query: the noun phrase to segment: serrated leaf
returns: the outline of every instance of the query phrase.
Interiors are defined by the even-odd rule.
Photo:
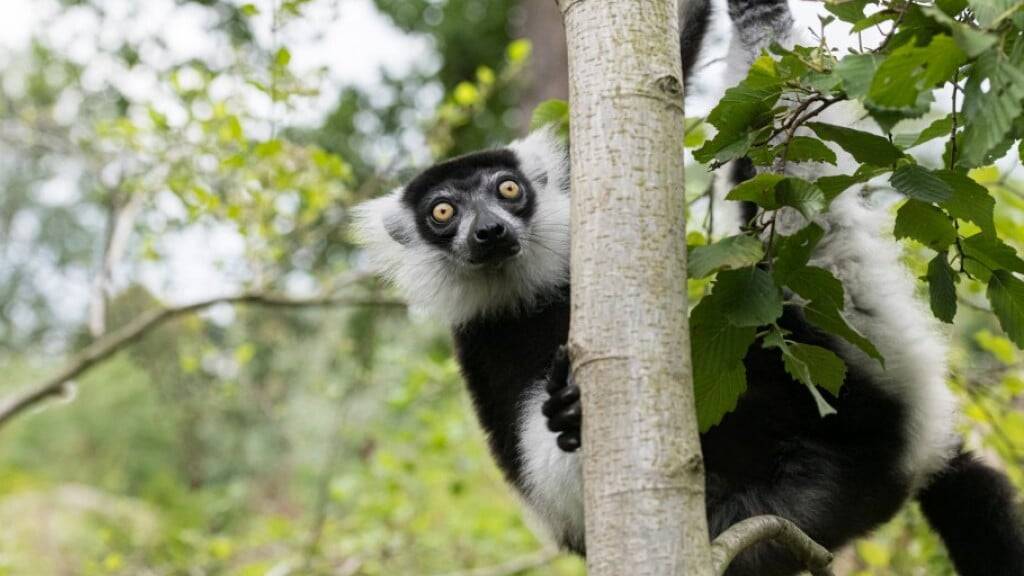
[[[712,293],[717,301],[725,303],[722,312],[728,322],[735,326],[744,327],[755,327],[771,324],[782,314],[783,308],[781,293],[768,272],[756,267],[749,267],[740,269],[720,272],[717,276]]]
[[[946,252],[939,252],[929,263],[927,273],[931,309],[936,318],[947,323],[952,323],[957,310],[957,299],[955,285],[955,274],[948,262],[948,256]]]
[[[765,254],[761,240],[749,235],[741,234],[722,239],[710,245],[704,246],[698,246],[691,249],[689,254],[688,273],[691,278],[702,278],[722,270],[730,270],[750,266],[760,261]]]
[[[871,0],[847,0],[843,1],[831,1],[825,3],[825,8],[841,20],[848,23],[854,23],[864,18],[864,9]]]
[[[719,130],[714,138],[708,141],[699,149],[694,152],[694,157],[698,162],[707,163],[712,161],[723,162],[744,156],[750,146],[755,141],[757,129],[772,123],[772,109],[782,93],[778,79],[773,77],[774,62],[770,58],[762,57],[756,60],[745,80],[740,84],[727,90],[721,100],[708,115],[707,122]]]
[[[834,354],[826,349],[817,346],[785,341],[781,333],[773,329],[763,340],[764,348],[778,348],[782,355],[784,368],[789,375],[808,389],[814,399],[821,417],[836,413],[816,388],[820,385],[833,387],[837,393],[845,378],[846,370],[845,363]]]
[[[787,162],[821,162],[836,165],[837,160],[835,152],[822,142],[817,139],[804,136],[796,136],[790,140],[786,153],[786,158]],[[780,154],[785,144],[775,147],[775,155]]]
[[[1015,277],[1011,272],[1004,270],[994,270],[988,283],[987,296],[1003,330],[1019,349],[1024,349],[1024,282]]]
[[[773,265],[773,274],[784,285],[788,275],[806,265],[814,249],[824,234],[823,229],[814,222],[789,236],[779,236],[776,240],[776,255]]]
[[[795,208],[808,220],[825,209],[827,202],[825,195],[815,184],[796,177],[787,177],[776,185],[775,192],[776,200],[779,205]]]
[[[895,49],[880,65],[873,79],[864,104],[871,109],[918,113],[921,107],[921,95],[923,91],[931,91],[937,84],[947,81],[966,59],[966,55],[961,51],[951,37],[942,34],[933,36],[930,43],[926,46],[921,47],[908,43]]]
[[[897,143],[903,143],[907,148],[917,146],[937,138],[947,137],[951,135],[953,123],[953,119],[951,114],[949,114],[932,122],[932,123],[919,133],[901,134],[894,137]]]
[[[835,70],[842,80],[843,88],[849,98],[860,99],[867,95],[872,81],[879,66],[884,59],[882,56],[873,54],[852,54],[846,56],[836,64]]]
[[[897,239],[908,238],[915,240],[937,251],[943,251],[956,240],[957,234],[948,216],[941,210],[929,204],[916,200],[909,200],[898,210],[894,230],[894,235]]]
[[[841,282],[829,271],[819,267],[808,266],[795,271],[788,276],[786,285],[797,294],[808,301],[813,303],[820,309],[833,308],[837,310],[842,310],[844,306],[844,290]]]
[[[932,202],[937,203],[950,199],[953,194],[952,187],[945,181],[928,170],[918,165],[911,164],[902,166],[895,170],[891,177],[890,182],[895,190],[908,197],[926,202]]]
[[[882,136],[855,129],[828,124],[814,122],[806,125],[811,129],[822,139],[834,142],[850,154],[860,163],[867,163],[879,166],[890,166],[903,156],[903,152]]]
[[[985,52],[975,63],[964,90],[963,116],[965,123],[957,165],[970,168],[984,164],[993,150],[1005,144],[1012,131],[1014,121],[1024,112],[1024,73],[1017,65],[1021,58],[1015,56],[1021,49],[1017,47],[1014,58],[1009,59],[998,51]]]
[[[857,169],[853,175],[846,175],[824,176],[819,178],[815,182],[829,200],[833,199],[851,186],[869,181],[873,178],[890,171],[888,167],[879,167],[868,164],[863,164]]]
[[[1024,273],[1024,261],[1019,257],[1014,249],[1002,242],[999,238],[979,233],[964,239],[961,243],[966,256],[964,264],[967,271],[982,281],[988,281],[992,270],[1003,269],[1013,272]]]
[[[706,297],[694,309],[690,317],[691,347],[695,394],[700,431],[705,432],[720,421],[726,414],[734,409],[740,397],[746,390],[746,374],[743,360],[749,347],[755,341],[756,329],[752,327],[737,327],[722,321],[722,314],[713,297]]]
[[[968,176],[950,170],[941,170],[935,174],[949,184],[953,191],[952,197],[940,204],[952,217],[962,220],[973,222],[986,234],[995,237],[996,231],[994,220],[995,201],[986,188],[977,183]]]
[[[823,304],[818,304],[813,302],[804,308],[805,318],[812,324],[820,329],[844,339],[858,348],[871,358],[875,359],[884,367],[884,358],[873,344],[847,322],[840,309]]]
[[[779,207],[775,200],[774,189],[777,184],[786,178],[782,175],[773,173],[758,174],[734,187],[727,195],[728,200],[753,202],[766,209],[773,210]]]

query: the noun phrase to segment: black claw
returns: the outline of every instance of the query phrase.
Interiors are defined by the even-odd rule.
[[[580,437],[578,432],[574,433],[567,432],[560,434],[557,438],[557,444],[561,450],[571,453],[579,449],[581,444]]]
[[[548,392],[552,394],[558,390],[567,386],[569,382],[570,363],[568,355],[568,350],[566,346],[562,345],[557,350],[554,357],[546,388]]]
[[[547,424],[550,431],[557,432],[570,432],[579,430],[581,423],[581,409],[578,402],[563,410],[553,417],[549,417]]]

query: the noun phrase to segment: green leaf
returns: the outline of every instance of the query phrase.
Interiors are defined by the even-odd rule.
[[[879,167],[868,164],[863,164],[857,169],[853,175],[846,175],[824,176],[819,178],[815,182],[829,200],[833,199],[851,186],[857,184],[864,183],[875,177],[890,171],[888,167]]]
[[[789,236],[780,236],[776,238],[776,255],[773,265],[773,272],[775,276],[784,285],[788,275],[806,266],[811,254],[824,234],[823,229],[814,222]]]
[[[762,242],[751,235],[741,234],[722,239],[710,245],[692,248],[689,255],[688,270],[690,278],[703,278],[721,270],[728,270],[741,268],[755,264],[763,258],[764,254]]]
[[[905,112],[919,115],[922,102],[920,98],[922,91],[930,91],[938,84],[947,81],[966,59],[966,55],[961,51],[951,37],[944,35],[935,35],[927,46],[921,47],[908,43],[894,50],[880,65],[872,81],[865,103],[869,109]]]
[[[996,24],[1000,21],[1000,17],[1008,13],[1011,8],[1018,6],[1016,0],[968,0],[980,24],[985,27],[990,27]]]
[[[808,367],[811,381],[814,385],[825,389],[834,396],[838,396],[841,387],[844,381],[846,373],[846,366],[842,359],[828,349],[814,345],[795,343],[789,346],[792,356],[803,363]]]
[[[849,98],[860,99],[866,96],[878,68],[884,59],[882,56],[873,54],[852,54],[846,56],[837,63],[835,70],[842,80],[843,88]]]
[[[521,63],[528,59],[532,52],[532,44],[529,39],[521,38],[513,41],[509,44],[506,50],[507,57],[510,63]]]
[[[746,79],[738,85],[727,90],[722,99],[708,115],[707,122],[716,128],[718,132],[713,139],[694,152],[694,157],[698,162],[707,163],[712,161],[723,162],[744,156],[751,145],[755,142],[759,129],[772,123],[773,115],[772,110],[781,94],[781,83],[774,75],[774,63],[769,56],[763,56],[755,60]]]
[[[893,10],[881,10],[855,23],[851,28],[851,32],[854,33],[860,32],[869,28],[872,28],[883,22],[892,20],[898,17],[898,13]]]
[[[753,202],[767,209],[773,210],[779,207],[775,200],[774,189],[778,183],[785,179],[783,175],[772,173],[761,173],[739,184],[730,191],[727,196],[728,200]]]
[[[931,124],[919,133],[915,134],[902,134],[895,137],[896,142],[906,141],[906,147],[912,147],[917,146],[937,138],[950,136],[952,132],[953,120],[952,115],[950,114],[931,122]]]
[[[790,140],[786,158],[788,162],[821,162],[836,165],[837,160],[835,152],[822,142],[817,139],[804,136],[796,136]],[[781,144],[775,148],[775,155],[780,154],[784,144]]]
[[[808,123],[807,125],[822,139],[834,142],[855,158],[858,162],[872,164],[878,166],[890,166],[903,156],[902,152],[886,139],[878,135],[850,128],[821,123]]]
[[[953,193],[952,187],[945,181],[928,170],[918,165],[912,164],[899,167],[891,176],[890,182],[897,191],[909,198],[917,199],[926,202],[942,202],[952,197]]]
[[[1020,46],[1017,47],[1014,58],[1009,59],[998,51],[991,51],[984,54],[976,61],[964,89],[963,115],[965,122],[958,165],[969,168],[986,164],[990,153],[1005,142],[1012,133],[1014,121],[1024,112],[1024,72],[1018,67]]]
[[[943,251],[956,240],[957,234],[949,217],[941,210],[929,204],[916,200],[908,200],[897,212],[894,234],[897,239],[908,238],[915,240],[937,251]]]
[[[847,322],[840,309],[832,307],[827,304],[819,304],[813,302],[804,308],[805,318],[812,324],[820,329],[844,339],[884,366],[884,358],[873,344]]]
[[[569,106],[567,101],[558,99],[550,99],[539,103],[534,110],[531,119],[530,126],[531,130],[535,130],[545,126],[553,126],[557,134],[564,138],[568,139],[569,121]]]
[[[787,277],[787,286],[801,297],[815,304],[821,309],[832,308],[840,311],[844,306],[844,290],[841,282],[829,271],[819,267],[808,266],[795,271]]]
[[[851,24],[865,18],[864,9],[871,0],[847,0],[843,1],[834,1],[826,2],[825,7],[828,11],[843,21]]]
[[[1011,272],[1004,270],[994,270],[988,284],[987,296],[1004,332],[1016,345],[1020,349],[1024,349],[1024,282],[1015,277]]]
[[[994,220],[995,201],[986,188],[977,183],[968,176],[952,171],[942,170],[935,173],[953,188],[953,196],[940,204],[952,217],[962,220],[973,222],[986,234],[995,237],[996,231]]]
[[[948,262],[948,254],[940,251],[929,263],[927,273],[931,309],[936,318],[947,323],[952,323],[957,310],[957,298],[955,286],[955,274]]]
[[[787,177],[776,185],[775,190],[776,200],[780,206],[792,207],[799,211],[808,220],[825,209],[827,202],[825,195],[815,184],[796,177]]]
[[[720,421],[726,414],[734,409],[740,397],[746,390],[746,375],[743,360],[749,347],[755,341],[756,329],[752,327],[737,327],[722,321],[722,313],[714,296],[705,298],[693,309],[690,320],[691,342],[691,354],[693,367],[694,387],[700,431],[705,432]]]
[[[734,326],[747,327],[756,327],[773,323],[782,314],[783,308],[781,293],[769,273],[757,267],[749,267],[736,270],[723,271],[717,275],[713,290],[716,300],[729,303],[722,311],[726,319]]]
[[[280,68],[284,68],[288,66],[291,61],[291,53],[286,47],[282,47],[277,50],[275,57],[275,65]]]
[[[1013,272],[1024,273],[1024,261],[1017,255],[1015,250],[996,237],[980,233],[964,239],[961,244],[966,257],[964,264],[967,271],[982,281],[988,281],[993,270],[1004,269]]]

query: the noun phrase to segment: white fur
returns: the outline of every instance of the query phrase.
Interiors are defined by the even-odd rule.
[[[523,496],[532,512],[539,518],[557,541],[571,540],[584,532],[581,456],[580,452],[566,453],[557,446],[557,435],[547,428],[547,419],[542,415],[541,407],[547,396],[544,390],[543,382],[539,382],[534,392],[524,406],[520,423],[520,447],[524,492]]]
[[[529,307],[542,298],[553,293],[569,281],[569,208],[567,155],[564,146],[550,129],[537,131],[507,146],[519,157],[521,169],[536,189],[536,208],[526,231],[521,235],[522,251],[498,270],[472,268],[456,261],[447,254],[423,241],[415,231],[412,212],[401,202],[402,188],[356,207],[356,229],[359,240],[364,244],[373,268],[396,286],[413,307],[455,325],[497,311]],[[409,241],[404,244],[397,242],[388,232],[385,224],[390,221],[403,227]]]
[[[955,399],[947,386],[947,344],[938,322],[916,297],[914,280],[900,260],[900,247],[890,233],[892,226],[887,212],[881,207],[870,208],[863,197],[863,186],[854,186],[835,199],[827,212],[814,219],[826,232],[812,256],[810,264],[828,269],[841,281],[845,289],[844,315],[850,323],[873,343],[885,359],[885,368],[845,341],[839,341],[839,352],[848,363],[864,370],[884,390],[900,401],[907,411],[905,425],[907,445],[902,468],[917,486],[942,467],[955,454],[958,438],[954,428],[957,412]],[[772,37],[762,34],[734,35],[727,67],[731,70],[746,70],[764,43],[774,40],[786,45],[807,44],[799,31],[792,29]],[[825,164],[790,164],[785,171],[789,174],[811,180],[824,175],[852,172],[857,166],[843,150],[831,145],[840,160],[838,168]],[[785,209],[778,214],[777,233],[788,234],[804,226],[807,221],[795,210]],[[860,114],[851,106],[837,106],[825,112],[818,120],[847,126]],[[756,38],[752,45],[744,41]]]

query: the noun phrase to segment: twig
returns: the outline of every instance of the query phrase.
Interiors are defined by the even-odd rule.
[[[458,572],[447,573],[439,576],[511,576],[549,564],[561,553],[555,548],[546,548],[536,553],[524,556],[499,565]]]
[[[762,541],[771,540],[789,550],[813,576],[834,576],[829,567],[834,557],[829,551],[815,542],[790,521],[776,516],[765,515],[746,519],[732,526],[713,540],[711,548],[712,558],[715,574],[724,575],[731,561],[744,550]]]
[[[296,308],[354,306],[371,306],[404,307],[405,303],[398,299],[371,297],[336,296],[332,295],[307,298],[296,298],[256,292],[212,298],[181,306],[156,309],[141,314],[123,326],[92,342],[58,373],[42,383],[15,394],[0,403],[0,427],[23,411],[48,398],[60,396],[66,393],[68,383],[86,372],[94,366],[132,344],[144,335],[168,321],[181,316],[200,311],[219,304],[260,306],[274,308]]]

